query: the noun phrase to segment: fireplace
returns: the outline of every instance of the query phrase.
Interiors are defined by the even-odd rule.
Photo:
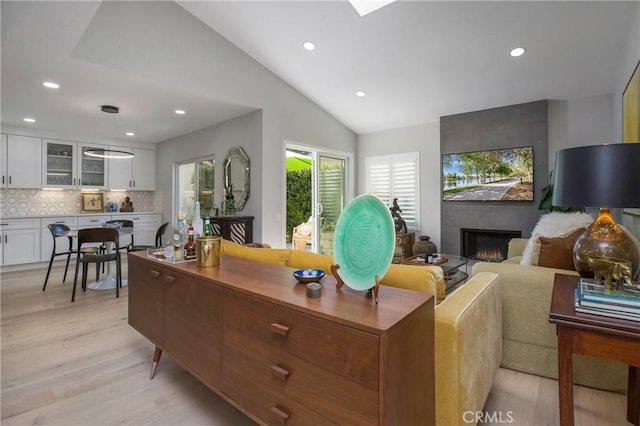
[[[461,246],[461,255],[471,260],[479,261],[500,262],[506,259],[509,239],[521,237],[521,231],[498,230],[478,229],[460,228]]]

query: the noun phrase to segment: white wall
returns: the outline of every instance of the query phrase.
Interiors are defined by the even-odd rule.
[[[414,126],[367,134],[358,136],[357,152],[358,178],[357,193],[361,194],[365,192],[365,161],[368,156],[386,155],[409,152],[419,152],[420,170],[420,231],[415,235],[429,235],[438,248],[443,247],[440,243],[440,207],[441,193],[440,146],[440,126],[438,121]]]
[[[614,100],[613,93],[585,98],[568,100],[549,100],[549,144],[548,148],[549,164],[549,171],[554,170],[556,151],[563,149],[580,146],[600,144],[604,142],[615,142],[614,131]]]
[[[246,205],[239,215],[248,216],[259,216],[261,211],[262,193],[259,189],[262,172],[262,165],[260,161],[252,161],[252,159],[260,159],[262,155],[262,111],[256,111],[214,126],[163,142],[157,146],[157,190],[162,193],[162,212],[166,220],[173,221],[173,193],[172,189],[174,168],[175,163],[209,155],[213,155],[215,160],[214,171],[214,200],[217,207],[223,198],[223,163],[229,149],[238,146],[242,147],[248,155],[250,163],[250,195]],[[254,219],[254,237],[261,235],[261,222]]]
[[[251,202],[261,198],[261,208],[255,211],[254,241],[269,243],[276,247],[285,245],[285,227],[284,214],[285,198],[283,141],[288,140],[355,153],[357,135],[220,35],[173,2],[103,2],[88,29],[74,51],[74,56],[100,65],[130,73],[175,90],[201,94],[225,102],[244,105],[262,110],[262,132],[261,149],[255,148],[250,157],[252,172],[252,189]],[[178,153],[194,153],[203,151],[200,142],[190,137],[173,142],[179,144]],[[159,186],[167,191],[164,169],[157,172],[163,183]],[[166,167],[167,161],[163,156],[161,163]]]

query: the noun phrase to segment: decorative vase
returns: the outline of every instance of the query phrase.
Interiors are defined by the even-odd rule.
[[[225,214],[231,216],[235,215],[236,208],[235,204],[235,200],[232,198],[230,199],[226,199],[225,202]]]
[[[437,247],[434,243],[430,241],[430,236],[420,236],[418,241],[414,244],[412,248],[414,256],[423,255],[430,255],[437,252]]]

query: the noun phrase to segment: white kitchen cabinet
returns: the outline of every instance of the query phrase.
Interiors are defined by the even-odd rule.
[[[0,134],[0,178],[1,176],[0,183],[0,187],[6,188],[7,178],[7,134]]]
[[[45,217],[41,218],[41,261],[48,262],[50,259],[53,248],[53,239],[50,231],[47,226],[50,224],[63,224],[69,227],[73,231],[77,230],[77,217],[66,217]],[[56,243],[58,252],[68,251],[69,247],[68,242],[68,238],[64,237],[59,237]],[[67,261],[65,257],[59,257],[55,259]],[[77,239],[73,238],[74,248],[77,244]]]
[[[101,151],[108,147],[105,145],[84,143],[60,140],[45,139],[42,143],[42,153],[43,171],[42,187],[75,189],[82,188],[107,189],[108,163],[107,159],[88,155],[86,151],[90,149]]]
[[[1,173],[0,186],[4,188],[41,188],[41,139],[32,137],[13,135],[2,135],[2,143],[0,149],[0,166],[2,169]]]
[[[156,151],[152,150],[117,146],[109,146],[109,149],[133,153],[135,157],[127,159],[110,159],[109,164],[109,188],[113,190],[117,189],[147,191],[151,191],[155,190],[155,177]]]
[[[161,223],[161,213],[123,213],[112,216],[112,220],[119,219],[133,221],[134,225],[133,232],[135,245],[155,245],[155,235]],[[169,242],[169,236],[165,234],[164,242]],[[125,240],[121,244],[125,244],[129,241]]]
[[[35,218],[27,218],[23,219],[5,219],[0,222],[0,237],[2,249],[1,265],[9,265],[39,262],[41,257],[40,248],[40,220]]]

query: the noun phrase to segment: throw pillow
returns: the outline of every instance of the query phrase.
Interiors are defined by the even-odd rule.
[[[577,229],[589,227],[594,220],[592,216],[588,214],[579,212],[573,213],[568,213],[552,212],[541,216],[538,222],[534,228],[523,252],[521,262],[522,265],[538,265],[539,241],[539,237],[555,238],[567,236]]]
[[[540,247],[538,261],[538,266],[570,270],[575,270],[573,259],[573,248],[576,241],[584,231],[584,228],[579,228],[568,236],[564,237],[555,238],[539,237]]]

